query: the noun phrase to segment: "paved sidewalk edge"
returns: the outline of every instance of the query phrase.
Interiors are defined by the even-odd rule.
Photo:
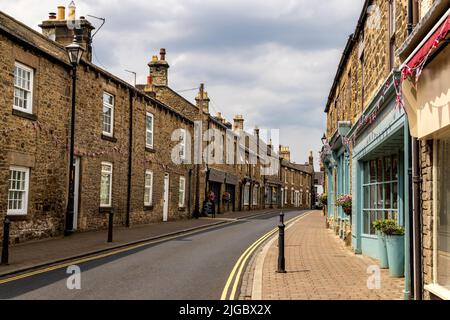
[[[258,252],[258,256],[255,263],[255,269],[253,277],[253,281],[252,290],[251,300],[261,301],[263,296],[262,294],[263,278],[263,268],[266,256],[267,256],[268,252],[278,237],[278,233],[275,233],[272,237],[268,239],[263,248]],[[315,211],[309,211],[295,220],[290,223],[286,228],[287,230],[299,222],[299,221],[313,213]]]
[[[122,249],[127,247],[152,241],[157,240],[162,240],[162,239],[178,235],[181,235],[193,231],[200,231],[203,229],[207,229],[217,227],[221,225],[230,224],[240,220],[252,218],[265,215],[272,214],[279,210],[273,210],[273,211],[256,214],[248,216],[241,217],[228,221],[223,220],[218,222],[191,228],[181,230],[157,236],[146,238],[125,243],[97,250],[90,251],[68,257],[60,258],[48,261],[44,263],[38,263],[31,266],[25,267],[18,269],[5,272],[4,273],[0,272],[0,279],[10,276],[16,275],[24,273],[45,267],[55,265],[73,260],[91,256],[97,255],[102,253],[111,252],[118,249]]]

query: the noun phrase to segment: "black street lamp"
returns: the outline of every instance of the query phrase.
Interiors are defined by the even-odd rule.
[[[72,97],[71,120],[70,144],[69,173],[69,190],[66,217],[65,229],[64,233],[66,237],[67,236],[73,233],[74,205],[75,179],[74,154],[74,144],[75,132],[76,98],[76,80],[77,78],[76,73],[78,64],[79,64],[84,51],[84,49],[79,45],[75,35],[73,43],[65,47],[68,54],[69,60],[72,66]]]
[[[325,132],[321,140],[324,146],[326,144],[327,140],[327,139]]]

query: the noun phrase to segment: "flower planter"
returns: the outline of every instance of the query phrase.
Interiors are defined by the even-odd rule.
[[[378,247],[380,267],[381,269],[385,269],[389,268],[387,249],[386,242],[386,237],[381,231],[377,231],[378,240]]]
[[[404,277],[404,236],[392,235],[388,235],[390,236],[386,236],[386,243],[389,268],[390,275],[393,277]]]

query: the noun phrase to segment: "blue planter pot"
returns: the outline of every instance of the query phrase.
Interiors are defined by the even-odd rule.
[[[386,241],[386,237],[382,232],[378,231],[377,230],[378,240],[378,254],[379,258],[380,266],[381,269],[385,269],[389,268],[389,264],[388,259]]]
[[[390,275],[393,277],[404,277],[404,236],[386,236],[386,243]]]

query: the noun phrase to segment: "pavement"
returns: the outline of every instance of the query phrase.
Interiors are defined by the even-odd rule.
[[[124,247],[141,242],[156,239],[187,232],[220,225],[242,219],[271,212],[279,212],[279,209],[266,209],[255,211],[242,211],[226,213],[227,214],[216,215],[216,219],[206,218],[155,223],[147,225],[135,226],[130,228],[118,227],[114,227],[114,241],[111,243],[107,243],[107,230],[80,233],[76,233],[68,237],[59,237],[38,241],[28,242],[10,247],[9,259],[10,264],[6,266],[0,266],[0,278],[14,274],[31,270],[36,268],[90,255],[112,250]]]
[[[240,299],[265,300],[398,300],[403,299],[404,278],[390,278],[388,270],[381,270],[380,279],[380,286],[369,289],[367,284],[370,276],[369,267],[378,266],[377,261],[366,256],[354,254],[331,230],[325,228],[324,217],[322,211],[315,211],[302,217],[286,230],[286,274],[276,273],[278,258],[277,238],[275,237],[268,241],[259,251],[248,267],[243,277]]]
[[[241,254],[263,234],[275,228],[279,220],[279,210],[269,212],[265,211],[220,216],[215,222],[208,219],[183,221],[131,229],[141,230],[139,234],[148,236],[152,228],[167,228],[164,232],[183,229],[197,225],[205,226],[222,222],[214,227],[181,234],[159,241],[150,242],[137,246],[128,247],[119,252],[96,256],[92,259],[86,258],[67,262],[80,268],[80,289],[74,289],[67,285],[70,278],[66,264],[58,265],[26,273],[16,277],[0,280],[0,299],[56,299],[60,300],[87,299],[129,299],[214,300],[219,299],[230,272]],[[85,247],[92,248],[81,242],[89,234],[80,234],[63,241],[60,245],[73,241]],[[286,211],[286,219],[290,219],[303,215],[304,211]],[[106,233],[98,233],[97,245],[105,248]],[[49,245],[40,244],[40,250],[47,255],[45,247],[50,248],[50,243],[58,240],[48,240]],[[13,261],[18,261],[19,246],[13,248]],[[74,252],[76,247],[73,243],[69,248],[59,247],[59,250]],[[125,233],[121,236],[117,229],[116,236],[117,241],[125,237]],[[39,243],[22,245],[31,248]],[[80,237],[80,242],[75,240]]]

